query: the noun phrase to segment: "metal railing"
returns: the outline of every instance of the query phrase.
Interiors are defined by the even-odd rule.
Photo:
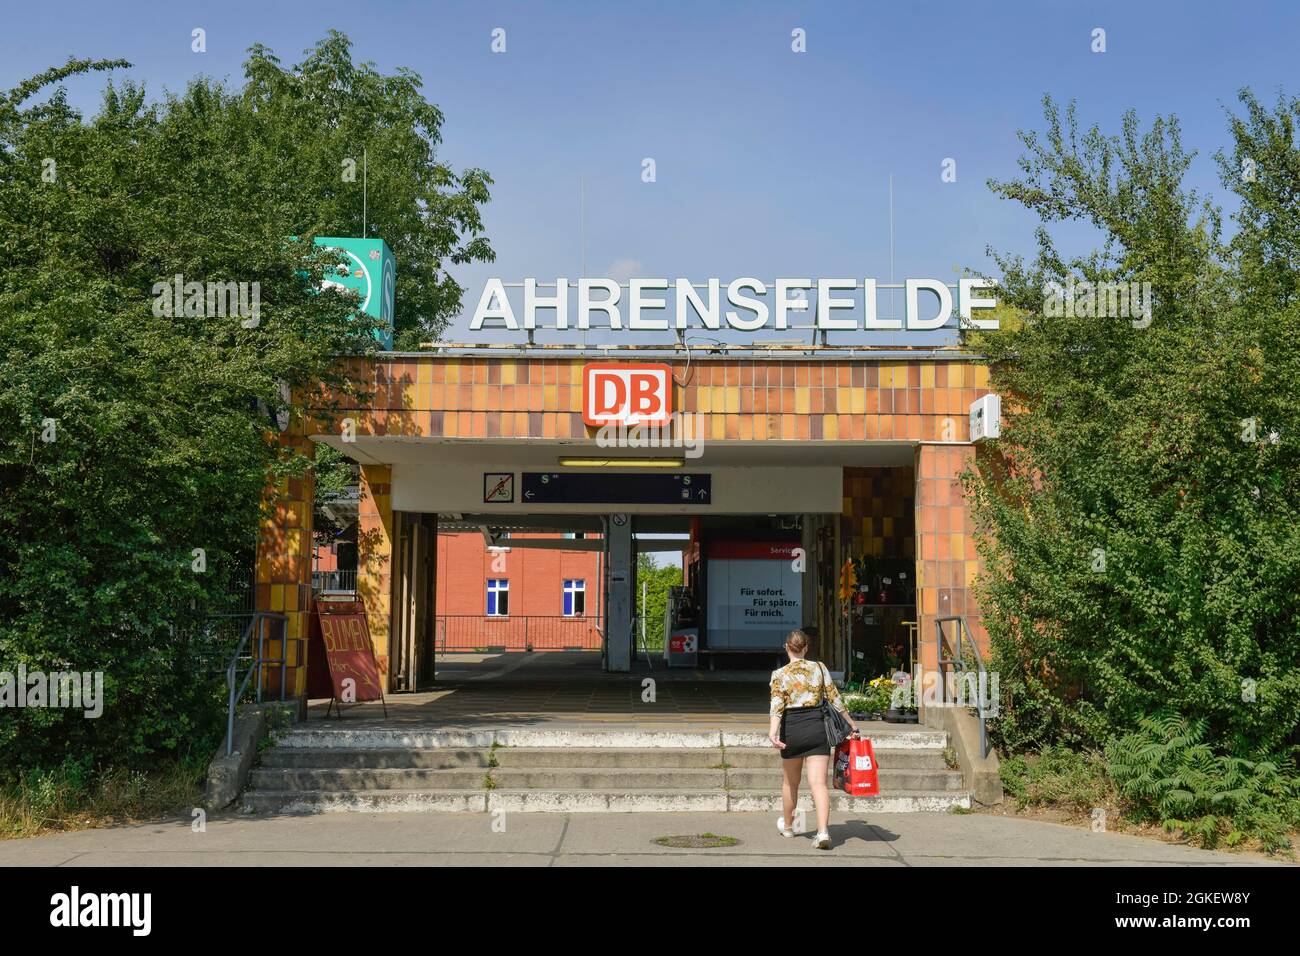
[[[357,570],[325,570],[312,572],[312,588],[314,592],[337,593],[354,593],[356,589]]]
[[[969,678],[974,676],[976,683],[976,708],[979,717],[980,747],[981,757],[987,757],[989,750],[986,722],[987,715],[986,692],[988,686],[988,675],[978,645],[973,638],[964,616],[948,616],[936,618],[936,658],[938,665],[941,704],[949,704],[945,667],[950,667],[958,681],[962,682],[961,692],[955,694],[951,703],[956,704],[969,684]],[[955,648],[949,641],[944,631],[944,623],[957,623]],[[975,666],[973,672],[967,656],[968,650]],[[945,647],[953,656],[945,657]]]
[[[213,616],[219,619],[248,617],[248,621],[235,652],[226,669],[228,696],[228,712],[226,746],[227,757],[233,754],[233,737],[236,709],[256,674],[255,700],[262,703],[266,669],[272,665],[280,668],[279,680],[280,700],[286,700],[288,646],[291,641],[301,642],[303,638],[288,638],[287,633],[287,617],[284,613],[253,612],[249,614],[222,614]],[[269,658],[266,654],[267,644],[279,640],[280,652],[279,657]],[[247,664],[241,680],[238,672],[241,662]]]
[[[599,618],[583,616],[549,616],[531,615],[509,616],[474,615],[436,615],[435,620],[435,646],[438,653],[465,651],[573,651],[600,650],[602,645]]]
[[[640,651],[645,655],[648,670],[653,670],[652,651],[647,645],[646,637],[641,634],[639,628],[640,618],[639,614],[634,614],[631,619],[629,629],[629,641],[634,648],[634,658],[635,656],[635,648],[639,647]]]

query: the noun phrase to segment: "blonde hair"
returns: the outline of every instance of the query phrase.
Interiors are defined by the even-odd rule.
[[[807,653],[809,646],[809,641],[808,637],[802,629],[794,629],[787,637],[785,643],[785,647],[791,652],[798,655],[802,655]]]

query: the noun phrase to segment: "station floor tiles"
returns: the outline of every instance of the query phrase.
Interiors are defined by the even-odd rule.
[[[545,653],[540,654],[450,655],[440,658],[435,688],[417,693],[394,694],[387,697],[387,717],[378,701],[344,707],[342,719],[330,718],[330,725],[340,727],[510,727],[635,727],[639,729],[715,729],[766,730],[768,709],[767,670],[672,670],[640,660],[630,673],[613,674],[601,672],[599,654]],[[328,702],[314,701],[307,717],[312,724],[324,716]]]

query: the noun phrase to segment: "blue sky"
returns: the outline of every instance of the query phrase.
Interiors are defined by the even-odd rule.
[[[1077,100],[1083,120],[1116,129],[1123,109],[1179,115],[1186,145],[1198,151],[1191,182],[1219,197],[1213,151],[1226,143],[1224,110],[1246,84],[1271,103],[1279,90],[1300,95],[1300,3],[1129,2],[651,3],[226,2],[221,4],[44,0],[9,18],[0,45],[0,85],[6,87],[70,56],[125,57],[154,92],[180,88],[195,73],[238,79],[247,46],[262,41],[290,64],[331,26],[353,38],[356,56],[387,70],[406,65],[423,75],[428,97],[446,112],[444,158],[457,167],[482,166],[497,180],[485,220],[499,259],[492,265],[456,269],[471,308],[486,277],[580,275],[578,182],[585,178],[587,274],[683,277],[876,276],[889,275],[888,177],[894,174],[896,275],[953,279],[960,268],[987,268],[986,246],[1032,253],[1032,218],[988,191],[986,179],[1016,174],[1017,129],[1040,127],[1042,94]],[[102,78],[70,85],[73,102],[93,109]],[[190,30],[207,30],[207,53],[190,52]],[[507,53],[491,53],[491,30],[505,28]],[[1091,52],[1091,31],[1105,28],[1107,52]],[[657,183],[641,182],[644,157],[656,160]],[[940,181],[943,159],[956,159],[957,182]],[[794,28],[806,30],[807,53],[790,51]]]

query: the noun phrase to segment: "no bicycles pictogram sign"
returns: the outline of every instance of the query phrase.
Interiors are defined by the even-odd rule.
[[[484,473],[484,503],[514,503],[514,473]]]

